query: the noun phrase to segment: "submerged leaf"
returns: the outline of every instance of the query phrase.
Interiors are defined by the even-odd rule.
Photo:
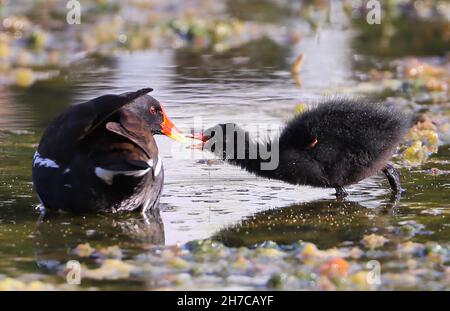
[[[85,244],[80,244],[71,252],[76,255],[83,258],[84,257],[88,257],[92,255],[96,250],[88,243],[83,243]]]
[[[87,278],[100,280],[107,279],[112,280],[121,279],[125,279],[129,277],[131,272],[135,269],[135,267],[123,261],[114,259],[106,259],[99,268],[95,269],[88,269],[87,267],[83,267],[81,271],[82,271],[82,277]]]
[[[362,240],[361,242],[366,248],[373,249],[381,247],[389,240],[380,235],[372,234],[369,235],[365,235]]]

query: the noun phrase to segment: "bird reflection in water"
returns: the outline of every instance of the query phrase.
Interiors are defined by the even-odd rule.
[[[64,270],[66,261],[80,258],[72,252],[78,245],[87,243],[96,249],[100,249],[115,246],[128,251],[120,256],[126,257],[135,255],[155,245],[165,245],[165,238],[164,225],[158,209],[144,214],[139,213],[121,214],[95,214],[79,215],[55,213],[48,213],[38,220],[35,231],[33,235],[35,256],[37,264],[40,269],[49,271]],[[97,253],[94,253],[86,259],[96,259]]]
[[[292,205],[281,208],[273,209],[257,213],[243,220],[239,223],[219,231],[215,234],[213,238],[222,242],[226,245],[236,247],[245,246],[249,247],[267,241],[272,241],[282,244],[290,244],[301,240],[315,243],[318,247],[325,248],[352,244],[359,242],[365,234],[369,234],[376,230],[379,234],[387,233],[385,228],[389,227],[392,215],[396,211],[397,203],[394,199],[377,208],[366,208],[357,202],[342,200],[322,200]]]

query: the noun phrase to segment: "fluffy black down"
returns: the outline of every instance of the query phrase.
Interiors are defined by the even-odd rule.
[[[273,173],[273,178],[280,179],[291,183],[325,187],[340,187],[355,183],[383,169],[410,126],[411,118],[398,110],[382,104],[343,99],[333,99],[320,104],[316,107],[296,117],[287,123],[279,138],[280,158],[280,165]],[[316,139],[317,143],[311,148],[311,144]]]

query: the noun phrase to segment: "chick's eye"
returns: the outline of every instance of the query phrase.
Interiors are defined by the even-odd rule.
[[[155,107],[153,106],[149,108],[149,113],[153,115],[157,113],[157,111]]]

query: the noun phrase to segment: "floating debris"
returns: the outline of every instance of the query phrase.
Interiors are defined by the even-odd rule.
[[[32,70],[28,68],[17,68],[14,73],[15,79],[15,83],[17,86],[24,87],[28,87],[32,85],[34,83],[35,79],[34,74]]]
[[[304,54],[302,53],[300,53],[296,58],[292,66],[291,67],[291,72],[295,74],[299,74],[301,70],[304,59]]]
[[[302,81],[300,73],[304,59],[304,54],[302,53],[298,55],[293,64],[291,67],[291,75],[295,82],[297,86],[301,87],[302,85]]]
[[[370,283],[370,269],[366,267],[366,263],[371,260],[375,248],[382,249],[387,241],[383,236],[372,234],[364,236],[363,243],[369,250],[364,251],[356,247],[350,248],[333,248],[321,250],[312,243],[298,242],[285,247],[272,242],[250,248],[229,248],[220,243],[209,240],[194,241],[180,246],[156,246],[138,255],[120,260],[104,258],[96,260],[98,268],[89,268],[82,264],[82,279],[105,280],[120,280],[132,278],[145,278],[149,284],[153,284],[150,289],[166,288],[181,289],[233,288],[237,287],[249,289],[263,288],[286,289],[347,290],[404,289],[405,284],[400,282],[401,276],[405,278],[415,277],[425,287],[431,284],[438,285],[435,289],[448,289],[448,283],[431,281],[439,279],[439,274],[430,273],[413,275],[411,268],[440,270],[441,264],[450,260],[450,248],[436,243],[421,244],[409,241],[397,245],[394,261],[381,268],[383,283]],[[411,282],[406,288],[423,288],[415,282]],[[79,257],[80,261],[89,260],[85,257]],[[86,248],[84,244],[74,249]],[[383,251],[377,256],[383,256]],[[100,249],[92,253],[98,253]]]
[[[287,34],[278,27],[270,23],[246,21],[228,17],[225,6],[215,4],[206,6],[198,2],[194,11],[187,9],[184,3],[172,3],[169,11],[162,2],[149,6],[143,5],[138,1],[113,1],[106,10],[102,2],[89,4],[89,8],[84,11],[83,23],[75,26],[67,25],[64,16],[63,7],[54,4],[46,5],[35,3],[23,9],[10,2],[6,6],[14,6],[14,10],[5,10],[5,12],[14,11],[17,15],[5,15],[0,22],[0,84],[16,84],[23,87],[31,86],[36,79],[30,79],[30,74],[21,73],[21,77],[16,80],[4,79],[4,75],[8,76],[19,66],[38,73],[52,67],[66,67],[81,58],[91,55],[108,57],[122,52],[150,50],[173,49],[185,47],[219,54],[250,41],[262,38],[269,34],[300,39],[296,31],[293,35]],[[39,10],[39,15],[47,18],[36,18],[34,10]]]
[[[422,115],[417,118],[416,123],[410,130],[407,134],[406,137],[407,142],[409,142],[409,146],[404,150],[403,154],[403,158],[406,163],[410,165],[416,165],[424,163],[428,159],[430,155],[437,152],[439,147],[439,139],[436,126],[427,115]]]
[[[327,261],[319,267],[319,270],[321,274],[331,278],[339,277],[343,277],[347,276],[350,265],[349,264],[345,259],[341,258],[333,258]]]
[[[80,244],[74,249],[73,249],[72,253],[82,258],[86,257],[90,257],[96,250],[88,243],[83,243],[85,244]]]
[[[309,109],[308,105],[307,105],[304,103],[300,103],[296,105],[294,109],[295,114],[301,114],[305,112]]]
[[[415,141],[413,144],[404,151],[403,156],[404,160],[411,165],[415,165],[424,163],[428,158],[431,153],[427,147],[427,146],[423,145],[422,141]]]
[[[39,281],[24,282],[16,279],[10,278],[6,278],[2,280],[0,278],[0,291],[51,291],[56,290],[59,288],[57,286]]]
[[[373,249],[382,247],[387,241],[388,243],[388,239],[380,235],[372,234],[368,235],[365,235],[362,240],[361,242],[366,248]]]
[[[135,267],[123,261],[114,259],[105,259],[99,268],[95,269],[90,269],[87,267],[82,267],[81,272],[82,270],[82,278],[85,278],[99,280],[112,280],[125,279],[129,278],[132,271],[137,269]]]

